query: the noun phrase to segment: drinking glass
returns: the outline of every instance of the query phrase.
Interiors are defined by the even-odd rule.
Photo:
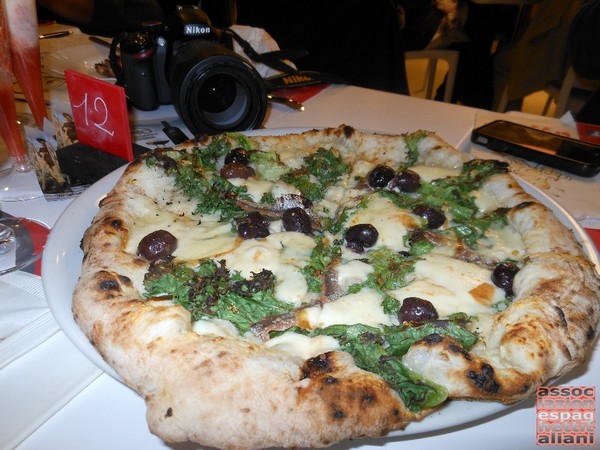
[[[6,146],[11,157],[12,166],[8,169],[0,172],[0,200],[7,201],[25,200],[42,196],[37,183],[33,169],[26,152],[20,128],[18,124],[14,92],[11,59],[6,17],[4,13],[5,0],[2,0],[0,10],[0,134]]]
[[[41,72],[41,59],[39,37],[39,33],[35,0],[1,0],[3,6],[10,47],[12,70],[26,98],[38,128],[43,129],[43,121],[47,114]]]
[[[14,163],[8,174],[0,175],[0,201],[34,198],[38,195],[35,190],[31,191],[31,180],[29,175],[35,175],[27,155],[18,123],[12,79],[10,51],[2,2],[0,6],[0,134]],[[5,215],[0,210],[0,275],[23,268],[35,261],[41,256],[48,233],[48,228],[42,224],[26,218],[16,218]]]

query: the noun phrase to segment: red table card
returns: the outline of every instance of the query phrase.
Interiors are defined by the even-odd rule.
[[[133,161],[133,154],[127,106],[124,88],[72,70],[65,70],[65,75],[70,102],[78,140],[82,143],[130,161]]]

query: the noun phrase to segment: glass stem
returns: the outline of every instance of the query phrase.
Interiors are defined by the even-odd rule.
[[[18,156],[14,156],[13,159],[13,169],[16,171],[21,173],[25,173],[30,171],[34,168],[33,167],[27,155]]]
[[[0,224],[0,256],[9,253],[14,247],[14,233],[12,229],[4,224]]]

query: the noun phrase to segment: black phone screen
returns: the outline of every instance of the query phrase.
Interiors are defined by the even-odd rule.
[[[509,153],[565,170],[571,171],[586,176],[597,173],[600,165],[600,146],[595,145],[507,121],[499,120],[482,126],[473,131],[472,141],[498,151]]]

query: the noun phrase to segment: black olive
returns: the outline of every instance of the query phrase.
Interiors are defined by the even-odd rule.
[[[310,218],[308,214],[303,208],[298,207],[294,207],[288,209],[284,211],[282,218],[284,228],[288,231],[294,231],[306,234],[312,234],[312,224]]]
[[[360,243],[356,241],[347,241],[346,246],[349,250],[355,253],[359,254],[363,254],[365,251],[364,246]]]
[[[270,235],[269,226],[269,221],[263,215],[258,212],[252,212],[242,219],[238,224],[238,235],[244,239],[249,239],[264,238]]]
[[[241,178],[246,179],[255,175],[255,171],[252,167],[239,163],[233,163],[225,164],[221,169],[220,173],[221,177],[228,179],[233,178]]]
[[[265,227],[258,223],[252,222],[243,222],[238,225],[238,235],[243,239],[255,239],[264,238],[270,235],[269,229]]]
[[[244,218],[243,217],[242,221],[247,222],[253,222],[261,225],[266,228],[269,228],[269,224],[270,224],[269,220],[259,212],[258,211],[254,211],[249,214]]]
[[[424,204],[420,204],[413,208],[412,212],[417,215],[423,217],[427,222],[427,229],[436,229],[442,226],[445,222],[446,218],[443,212],[439,209],[429,205]]]
[[[373,246],[376,242],[378,238],[378,231],[373,225],[369,224],[357,224],[347,229],[345,234],[345,238],[347,242],[355,242],[360,244],[364,247],[369,247]]]
[[[249,162],[249,156],[245,149],[239,147],[231,150],[226,156],[224,160],[225,164],[236,163],[242,164],[247,166]]]
[[[499,264],[494,270],[492,274],[492,280],[495,285],[500,288],[504,290],[507,296],[511,297],[514,295],[513,288],[513,282],[515,277],[519,270],[519,268],[516,264],[508,262],[504,262]]]
[[[143,238],[139,243],[137,249],[137,254],[143,257],[149,261],[154,261],[171,255],[175,250],[177,246],[177,238],[169,232],[165,230],[157,230],[150,233]]]
[[[398,316],[399,321],[403,322],[407,321],[412,322],[420,322],[436,320],[438,319],[438,314],[434,306],[430,301],[415,297],[409,297],[404,299],[400,308]]]
[[[418,173],[412,170],[408,169],[397,174],[396,179],[396,185],[400,191],[407,193],[412,193],[417,191],[421,185],[421,178]]]
[[[391,167],[384,165],[379,165],[372,169],[368,175],[368,183],[370,187],[377,188],[386,187],[395,175],[395,171]]]

